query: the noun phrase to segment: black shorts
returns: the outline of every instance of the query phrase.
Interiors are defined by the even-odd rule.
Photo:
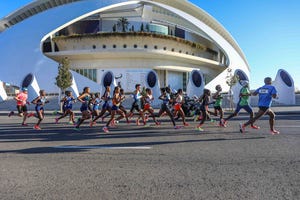
[[[258,108],[264,112],[265,112],[270,108],[268,107],[260,107]]]
[[[139,113],[141,110],[141,108],[139,104],[137,103],[133,103],[131,108],[130,111],[132,114],[134,110],[138,111]]]
[[[222,110],[223,109],[219,106],[214,106],[214,109],[218,110]]]
[[[21,106],[23,105],[17,105],[17,109],[19,114],[22,113],[27,112],[27,106],[25,105]]]

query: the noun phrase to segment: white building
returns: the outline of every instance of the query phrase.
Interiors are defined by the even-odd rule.
[[[147,80],[153,81],[153,77],[149,77],[149,72],[154,72],[159,83],[158,87],[168,85],[175,89],[181,88],[186,89],[191,70],[200,70],[203,75],[207,88],[214,90],[215,85],[221,84],[225,91],[229,89],[224,80],[228,73],[227,68],[236,71],[243,75],[239,78],[249,77],[249,67],[241,49],[225,28],[212,17],[200,8],[185,0],[36,0],[0,20],[0,51],[1,69],[0,80],[14,85],[31,84],[22,82],[28,74],[33,74],[40,88],[44,89],[48,92],[57,92],[58,90],[54,83],[57,72],[58,63],[65,57],[69,59],[73,71],[77,72],[75,79],[78,89],[82,90],[83,86],[89,86],[94,90],[101,90],[100,84],[119,84],[128,92],[133,90],[136,83],[147,86]],[[127,23],[119,23],[122,18]],[[105,78],[108,73],[112,73]]]

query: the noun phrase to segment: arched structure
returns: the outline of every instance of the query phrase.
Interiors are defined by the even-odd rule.
[[[168,85],[185,89],[189,74],[192,70],[201,70],[209,89],[214,88],[216,84],[222,84],[224,90],[228,89],[225,82],[226,69],[230,68],[234,70],[239,69],[249,77],[249,67],[244,55],[238,45],[229,33],[219,23],[203,10],[187,1],[179,0],[71,0],[36,0],[8,16],[0,20],[0,56],[2,67],[6,69],[1,72],[0,79],[11,84],[15,84],[21,81],[26,74],[33,73],[40,87],[49,92],[59,91],[54,83],[58,64],[64,57],[68,57],[72,68],[78,75],[74,75],[78,88],[82,88],[86,85],[96,88],[101,82],[101,78],[106,71],[112,71],[116,77],[121,77],[117,81],[129,91],[132,84],[143,81],[145,77],[151,70],[155,70],[161,86]],[[85,76],[92,81],[77,80],[77,76]]]

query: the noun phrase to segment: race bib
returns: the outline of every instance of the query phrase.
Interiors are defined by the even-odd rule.
[[[259,92],[261,94],[268,94],[268,89],[260,89]]]

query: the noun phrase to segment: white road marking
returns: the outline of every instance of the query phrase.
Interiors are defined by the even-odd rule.
[[[300,128],[300,126],[295,125],[291,125],[285,126],[286,125],[281,126],[275,125],[276,129],[277,127],[280,128]]]
[[[120,150],[126,149],[143,150],[153,149],[151,148],[153,147],[143,146],[75,146],[77,145],[71,146],[73,145],[69,146],[68,145],[66,146],[55,146],[52,148],[69,149],[122,149]]]

